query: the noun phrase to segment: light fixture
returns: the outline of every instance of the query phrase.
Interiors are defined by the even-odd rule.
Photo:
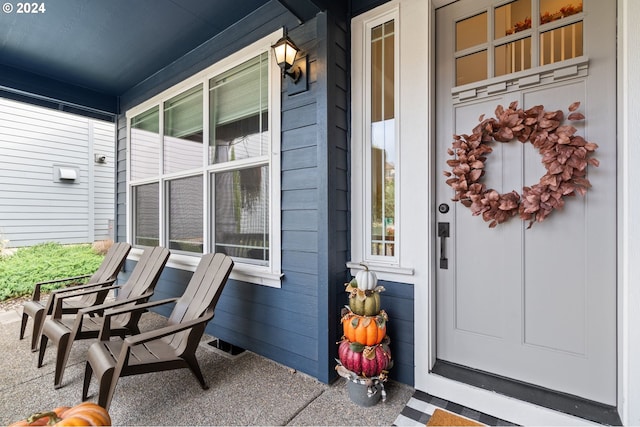
[[[300,66],[294,66],[295,59],[299,51],[298,47],[291,40],[286,34],[281,38],[272,46],[277,64],[282,70],[283,77],[288,76],[292,79],[293,83],[297,83],[303,73],[303,72]]]

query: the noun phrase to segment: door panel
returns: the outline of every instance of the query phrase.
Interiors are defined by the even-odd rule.
[[[588,177],[593,186],[584,197],[567,198],[563,209],[554,211],[545,221],[527,229],[528,224],[516,217],[494,228],[459,203],[451,203],[454,191],[439,177],[437,184],[437,204],[449,203],[452,209],[447,213],[436,213],[437,221],[451,223],[446,256],[449,260],[448,268],[437,270],[437,358],[443,360],[611,405],[616,405],[616,223],[615,55],[615,8],[612,2],[584,0],[584,56],[458,88],[454,87],[455,21],[487,9],[492,23],[492,1],[463,0],[436,10],[437,147],[436,170],[445,170],[453,134],[471,133],[481,115],[492,118],[497,105],[507,106],[515,100],[524,109],[542,104],[548,111],[563,110],[566,116],[571,102],[579,101],[586,121],[571,123],[586,140],[600,144],[594,156],[601,162],[599,168],[589,166]],[[484,180],[488,187],[503,193],[537,183],[545,172],[539,153],[531,144],[513,141],[508,143],[492,143],[493,152],[487,156]]]

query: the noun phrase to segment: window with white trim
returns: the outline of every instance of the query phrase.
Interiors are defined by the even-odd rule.
[[[396,157],[397,147],[395,111],[395,42],[394,19],[373,26],[367,33],[367,43],[370,60],[368,64],[369,70],[368,76],[370,91],[370,101],[365,105],[369,110],[365,126],[368,131],[365,142],[370,168],[365,179],[368,187],[369,202],[367,207],[370,211],[368,230],[370,246],[368,256],[393,258],[395,254],[395,221],[396,217],[395,188]]]
[[[232,256],[236,264],[233,272],[243,280],[279,287],[280,275],[280,76],[279,69],[271,57],[270,46],[282,35],[278,32],[261,40],[127,112],[129,131],[129,194],[131,210],[129,225],[130,241],[137,246],[166,246],[175,254],[195,259],[190,264],[197,264],[197,256],[205,252],[221,252]]]
[[[397,31],[398,9],[359,22],[351,29],[358,32],[361,60],[354,62],[362,69],[354,69],[352,75],[365,77],[352,79],[358,98],[352,103],[354,112],[352,150],[352,254],[354,261],[388,265],[399,265],[399,193],[398,170],[399,137],[397,117],[398,109],[398,76],[399,64]]]

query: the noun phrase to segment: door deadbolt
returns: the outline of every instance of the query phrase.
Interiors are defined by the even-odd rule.
[[[449,205],[445,203],[441,203],[438,207],[438,211],[443,214],[448,213],[449,211]]]

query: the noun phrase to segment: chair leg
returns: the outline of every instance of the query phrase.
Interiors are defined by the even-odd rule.
[[[38,361],[37,366],[38,368],[42,367],[42,364],[46,350],[47,345],[48,341],[48,337],[44,334],[41,335],[39,350]]]
[[[37,303],[33,302],[29,302],[24,305],[21,323],[19,338],[21,340],[23,339],[29,317],[33,317],[33,330],[31,340],[31,351],[34,352],[38,350],[38,342],[44,321],[45,315],[45,309],[38,304],[39,308],[35,308]]]
[[[90,362],[87,361],[85,365],[85,370],[83,386],[82,397],[82,401],[86,401],[88,397],[88,392],[93,372],[93,369],[90,363]]]
[[[113,379],[114,368],[112,367],[105,370],[99,378],[97,378],[99,386],[98,395],[98,405],[99,405],[108,410],[109,408],[113,391],[110,391]],[[86,361],[82,395],[82,401],[86,401],[88,398],[88,393],[92,377],[94,372],[90,362]]]
[[[55,370],[54,387],[56,390],[62,386],[62,379],[65,369],[67,360],[70,353],[72,341],[71,339],[71,333],[64,333],[59,339],[57,346],[56,366]]]
[[[203,390],[207,390],[209,387],[203,375],[196,358],[194,354],[193,356],[183,357],[188,366],[191,371],[196,378],[199,382]]]
[[[43,308],[35,312],[33,316],[34,323],[33,328],[31,344],[31,351],[34,352],[38,350],[37,344],[41,334],[45,318],[45,309]]]
[[[24,334],[28,320],[28,314],[23,312],[22,317],[20,331],[19,338],[21,341],[24,337]]]
[[[92,376],[95,375],[98,383],[98,405],[108,410],[110,406],[116,385],[122,371],[122,366],[118,364],[109,351],[102,342],[91,344],[87,354],[87,361],[85,367],[85,374],[83,388],[83,400],[88,399],[88,392]]]
[[[99,379],[99,389],[98,404],[107,410],[109,409],[118,379],[118,377],[114,377],[115,368],[110,368],[105,371]]]

